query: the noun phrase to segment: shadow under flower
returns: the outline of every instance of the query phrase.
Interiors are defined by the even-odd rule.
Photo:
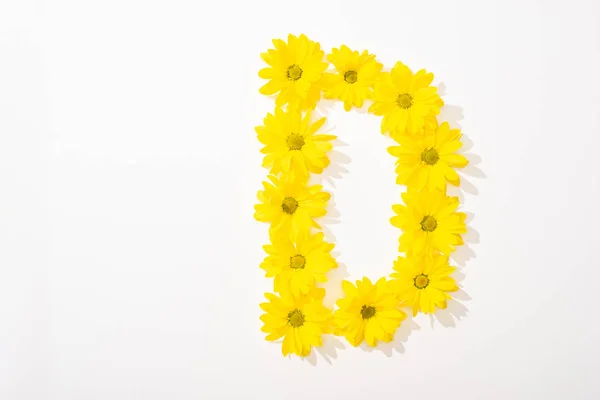
[[[461,234],[464,242],[463,245],[457,247],[456,251],[450,254],[450,259],[456,263],[460,267],[464,267],[469,260],[476,257],[476,255],[470,245],[478,244],[480,240],[480,236],[478,231],[472,226],[472,222],[474,218],[474,214],[469,212],[465,212],[466,216],[465,224],[466,222],[467,231],[465,234]]]
[[[461,129],[459,122],[464,119],[464,115],[462,107],[456,105],[448,104],[444,104],[444,106],[440,109],[440,113],[436,117],[438,123],[447,122],[451,128],[456,128]],[[446,87],[445,83],[441,82],[437,84],[438,94],[441,97],[446,95]]]
[[[338,262],[337,268],[330,270],[327,275],[327,282],[317,285],[326,289],[326,294],[323,303],[325,306],[333,310],[335,308],[335,304],[337,300],[343,297],[343,293],[342,286],[341,282],[350,276],[344,263]]]
[[[405,350],[404,343],[406,343],[413,330],[419,330],[420,326],[415,321],[412,315],[412,310],[403,307],[403,311],[408,315],[402,322],[400,326],[396,331],[394,335],[394,339],[390,342],[387,343],[379,341],[375,347],[369,346],[365,341],[358,347],[367,352],[379,351],[388,357],[392,357],[394,353],[404,354]]]
[[[330,226],[331,225],[339,224],[341,215],[337,209],[333,194],[327,204],[326,210],[326,214],[322,217],[316,219],[317,224],[321,227],[316,231],[320,230],[324,233],[325,239],[330,243],[336,243],[336,238],[331,229]]]
[[[334,180],[343,178],[344,174],[349,173],[345,166],[351,162],[351,158],[343,153],[336,150],[332,150],[332,151],[328,153],[330,161],[330,164],[323,171],[321,178],[321,182],[326,182],[334,188],[336,187]],[[336,139],[335,142],[344,143]]]
[[[450,258],[460,267],[464,267],[469,260],[476,257],[475,251],[466,243],[457,248],[456,252],[453,252]]]
[[[337,101],[332,99],[329,99],[321,98],[317,103],[315,110],[318,113],[324,116],[328,116],[331,110],[335,108]]]
[[[455,298],[447,302],[447,309],[437,309],[433,315],[430,315],[430,319],[432,328],[434,327],[434,321],[436,320],[443,326],[448,328],[451,327],[456,327],[456,323],[464,317],[466,317],[469,310],[462,302]]]
[[[462,108],[458,106],[454,105],[445,105],[441,108],[440,112],[436,118],[440,124],[443,122],[447,122],[451,128],[455,129],[456,128],[461,129],[461,125],[459,123],[464,117]]]
[[[459,289],[455,292],[451,293],[452,299],[447,302],[447,309],[436,309],[433,315],[430,315],[431,328],[434,328],[434,321],[437,320],[443,327],[456,327],[456,323],[464,317],[466,317],[469,310],[462,302],[471,300],[471,297],[462,288],[460,284],[465,278],[465,274],[460,270],[455,270],[452,275],[459,286]],[[470,214],[471,220],[472,218],[472,214]]]
[[[331,334],[323,336],[323,341],[322,346],[318,347],[313,347],[311,353],[306,357],[302,360],[307,362],[313,366],[316,366],[319,358],[332,365],[332,360],[337,359],[338,355],[338,350],[344,350],[345,346],[343,342],[337,337]]]

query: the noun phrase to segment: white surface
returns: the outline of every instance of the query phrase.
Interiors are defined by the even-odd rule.
[[[528,399],[600,399],[597,302],[600,278],[598,255],[599,200],[600,4],[596,1],[410,1],[228,2],[111,0],[98,2],[5,0],[0,3],[0,381],[0,399],[360,399],[367,398]],[[255,193],[266,172],[260,168],[259,146],[253,130],[274,103],[258,94],[260,53],[288,32],[307,34],[328,49],[343,43],[358,49],[369,48],[388,67],[399,59],[416,69],[425,68],[436,73],[436,84],[444,83],[446,103],[455,107],[444,114],[460,124],[473,145],[469,153],[482,161],[466,175],[464,210],[473,213],[470,252],[461,250],[464,295],[450,310],[468,314],[458,321],[448,312],[432,320],[423,315],[404,325],[401,342],[383,352],[329,346],[331,364],[320,354],[308,361],[282,358],[279,346],[264,342],[260,327],[258,304],[271,283],[259,268],[268,227],[252,220]],[[378,277],[391,271],[399,232],[387,222],[401,189],[394,184],[393,160],[384,149],[391,142],[378,133],[378,117],[334,109],[330,126],[346,145],[336,149],[341,168],[331,171],[335,199],[341,222],[328,227],[336,238],[341,268],[332,278]]]

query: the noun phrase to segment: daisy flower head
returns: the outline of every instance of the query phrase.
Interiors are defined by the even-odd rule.
[[[407,66],[399,61],[389,73],[383,73],[376,84],[373,99],[373,103],[369,109],[370,112],[383,117],[381,125],[382,133],[389,132],[393,138],[406,134],[422,134],[426,128],[431,128],[435,123],[435,116],[439,114],[441,108],[444,104],[437,92],[437,88],[431,85],[434,76],[423,69],[414,74]]]
[[[419,256],[399,257],[394,264],[394,271],[391,275],[392,279],[391,284],[397,291],[401,303],[412,307],[414,316],[420,311],[424,313],[433,313],[436,307],[444,310],[447,306],[447,301],[452,297],[447,293],[457,291],[458,287],[455,280],[450,276],[456,269],[448,265],[448,257],[437,253]]]
[[[308,186],[306,179],[290,178],[279,178],[273,175],[268,175],[269,182],[263,181],[264,190],[257,192],[260,203],[255,205],[255,220],[272,223],[269,230],[270,235],[288,237],[295,240],[301,232],[309,232],[311,227],[320,228],[313,218],[325,215],[327,202],[331,195],[323,190],[322,185],[316,185]]]
[[[337,73],[326,73],[324,76],[325,98],[330,99],[338,99],[344,102],[344,109],[349,112],[353,105],[359,108],[363,106],[364,100],[372,97],[373,88],[383,66],[375,60],[375,55],[369,54],[366,50],[361,53],[351,50],[343,44],[340,49],[334,48],[327,58],[336,68]]]
[[[283,355],[295,354],[304,358],[310,354],[312,346],[322,346],[322,334],[332,333],[331,310],[323,306],[323,299],[325,295],[325,289],[314,288],[312,292],[306,295],[294,296],[288,292],[284,292],[279,296],[269,293],[264,294],[268,301],[259,305],[265,313],[260,318],[263,323],[262,331],[269,334],[265,337],[267,341],[274,341],[283,337],[282,350]]]
[[[330,162],[326,154],[334,147],[331,142],[337,136],[315,133],[325,124],[325,118],[321,118],[313,124],[310,123],[311,111],[306,112],[303,117],[300,111],[289,108],[285,111],[278,106],[272,114],[268,113],[264,120],[264,125],[255,128],[260,142],[265,145],[260,151],[265,155],[262,167],[271,167],[271,174],[298,174],[301,179],[307,179],[309,172],[320,174]]]
[[[304,232],[298,236],[297,240],[293,241],[286,237],[274,236],[272,240],[272,244],[263,246],[267,255],[260,267],[266,271],[266,277],[274,277],[274,290],[279,293],[290,291],[295,296],[309,293],[315,286],[316,282],[327,282],[326,274],[331,268],[336,268],[337,264],[331,253],[335,245],[324,241],[324,234],[320,232],[314,235]]]
[[[401,195],[405,205],[393,205],[393,209],[397,215],[391,218],[391,224],[403,230],[400,240],[399,251],[418,255],[431,252],[436,250],[448,256],[458,245],[464,244],[461,234],[466,233],[465,213],[456,211],[459,205],[458,197],[447,197],[444,192],[439,191],[433,192],[421,192],[414,190],[410,190]]]
[[[276,106],[282,106],[288,103],[291,108],[308,109],[314,109],[321,96],[321,85],[320,81],[328,63],[324,62],[324,52],[320,49],[320,44],[309,39],[303,33],[299,37],[289,34],[287,43],[280,39],[273,39],[274,48],[262,53],[261,57],[269,66],[259,71],[259,76],[264,79],[268,78],[269,82],[260,88],[260,93],[266,95],[277,95]]]
[[[460,141],[461,133],[459,129],[450,129],[449,124],[445,121],[435,129],[432,134],[421,136],[401,136],[397,138],[399,146],[392,146],[388,148],[388,152],[399,159],[396,161],[397,183],[419,190],[426,189],[430,191],[439,190],[445,191],[447,182],[459,187],[460,179],[454,168],[463,168],[469,163],[464,156],[455,153],[463,145]]]
[[[398,309],[398,302],[397,295],[392,291],[386,278],[381,278],[374,285],[369,279],[365,277],[354,285],[348,281],[343,281],[342,286],[345,296],[336,302],[339,308],[334,312],[335,335],[343,336],[355,347],[359,345],[365,340],[369,346],[375,347],[378,341],[389,342],[393,340],[394,333],[406,316],[404,312]]]

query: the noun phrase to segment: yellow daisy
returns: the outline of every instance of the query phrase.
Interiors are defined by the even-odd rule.
[[[380,278],[374,286],[366,276],[362,281],[356,281],[356,286],[348,281],[343,281],[342,286],[344,293],[344,297],[337,301],[338,308],[334,313],[334,322],[337,335],[344,336],[355,347],[359,345],[365,340],[369,346],[374,347],[378,341],[389,342],[393,340],[394,333],[406,316],[404,312],[398,309],[398,298],[388,285],[386,278]]]
[[[410,256],[407,258],[399,257],[394,264],[394,268],[395,272],[391,274],[392,280],[390,284],[398,291],[399,299],[405,304],[413,307],[413,316],[420,311],[424,313],[433,313],[436,307],[443,309],[447,307],[446,301],[452,298],[447,292],[454,292],[459,289],[454,279],[450,275],[456,269],[448,265],[448,257],[437,254],[421,256]]]
[[[261,94],[268,95],[273,95],[277,94],[276,105],[281,106],[288,104],[293,108],[308,109],[314,109],[321,96],[320,80],[328,64],[324,60],[324,52],[320,49],[320,44],[309,39],[303,34],[298,37],[290,34],[287,43],[280,39],[273,39],[274,49],[270,49],[266,52],[261,54],[261,58],[270,66],[259,71],[259,76],[264,79],[269,79],[269,82],[259,89]]]
[[[400,136],[397,140],[401,146],[393,146],[388,148],[389,153],[399,158],[396,163],[397,183],[420,190],[426,189],[433,191],[437,189],[445,191],[447,181],[456,186],[460,185],[460,179],[454,168],[464,168],[468,163],[467,159],[462,155],[454,153],[463,145],[460,141],[461,133],[459,129],[450,129],[449,124],[445,121],[431,134],[423,136]]]
[[[311,227],[321,228],[313,219],[325,215],[327,202],[331,194],[322,191],[322,185],[316,185],[308,186],[305,179],[282,179],[272,175],[268,175],[270,182],[263,182],[264,190],[258,192],[258,198],[261,203],[255,205],[255,219],[262,222],[271,222],[269,231],[271,236],[280,235],[295,240],[300,232],[308,232]]]
[[[311,112],[307,112],[302,119],[301,112],[291,109],[286,111],[278,107],[273,114],[268,113],[264,121],[264,126],[255,127],[259,141],[265,145],[261,151],[265,155],[262,167],[271,167],[271,174],[287,173],[298,174],[300,178],[307,178],[309,171],[316,174],[321,173],[325,167],[329,165],[329,159],[325,153],[333,148],[331,141],[337,136],[321,134],[314,135],[325,122],[325,117],[310,125]]]
[[[427,128],[433,128],[435,121],[435,116],[439,114],[441,108],[444,104],[437,92],[437,88],[430,85],[434,77],[432,73],[428,73],[423,69],[414,74],[404,63],[398,62],[390,73],[382,73],[380,80],[376,83],[373,98],[374,102],[369,109],[370,112],[383,117],[381,125],[382,133],[389,132],[395,139],[398,135],[409,134],[421,134]]]
[[[315,288],[310,294],[294,297],[288,292],[283,293],[280,298],[276,294],[266,293],[267,302],[259,305],[265,312],[260,318],[263,323],[262,331],[268,334],[266,341],[274,341],[283,337],[282,350],[283,355],[294,354],[305,357],[310,354],[312,346],[322,346],[322,334],[332,333],[331,316],[331,311],[323,306],[322,302],[325,295],[325,290]]]
[[[466,233],[466,214],[462,212],[455,212],[459,204],[458,198],[446,196],[444,192],[426,192],[410,191],[402,194],[405,205],[393,205],[393,209],[397,215],[391,218],[391,224],[403,230],[400,240],[399,251],[417,255],[438,250],[444,255],[448,255],[455,250],[455,246],[462,245],[463,241],[460,234]]]
[[[273,244],[262,246],[268,255],[260,266],[266,271],[266,277],[274,277],[274,291],[279,292],[291,291],[294,296],[307,293],[314,287],[316,282],[327,282],[326,273],[331,269],[337,267],[337,263],[332,256],[331,252],[335,245],[325,242],[323,233],[319,232],[315,235],[304,233],[299,235],[295,243],[286,237],[283,238],[276,236],[271,239]]]
[[[334,48],[327,58],[335,67],[338,73],[326,73],[324,77],[324,85],[326,89],[325,98],[330,99],[341,99],[344,103],[344,109],[349,112],[353,105],[357,107],[362,107],[365,99],[372,98],[373,87],[377,79],[382,68],[382,64],[375,60],[375,55],[369,54],[366,50],[361,54],[357,51],[353,51],[343,44],[340,49]]]

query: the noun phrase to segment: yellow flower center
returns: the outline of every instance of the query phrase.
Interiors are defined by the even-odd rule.
[[[437,227],[437,222],[436,220],[433,216],[427,215],[425,216],[424,216],[421,222],[421,229],[426,232],[433,232]]]
[[[287,144],[290,150],[299,150],[303,147],[305,143],[304,138],[300,135],[295,133],[291,133],[287,138]]]
[[[295,198],[291,197],[287,197],[283,200],[282,204],[282,208],[285,213],[289,214],[293,214],[296,210],[298,207],[298,202]]]
[[[361,311],[361,315],[363,319],[369,319],[376,315],[376,310],[375,308],[371,306],[363,305]]]
[[[348,83],[352,84],[356,82],[357,80],[357,72],[352,70],[348,70],[344,75],[344,80]]]
[[[408,109],[412,106],[413,102],[413,96],[407,93],[402,93],[404,94],[401,94],[397,97],[396,102],[398,106],[404,109]]]
[[[302,76],[303,71],[298,65],[294,64],[290,66],[289,66],[287,70],[287,76],[288,80],[292,80],[295,81],[301,78]]]
[[[429,283],[429,281],[428,276],[424,274],[419,274],[421,275],[417,275],[414,279],[414,286],[419,289],[423,289],[427,287]]]
[[[434,165],[438,162],[439,158],[439,154],[437,150],[434,148],[428,148],[430,149],[425,149],[421,154],[421,160],[427,164],[430,165]]]
[[[305,257],[301,255],[296,255],[292,257],[290,257],[290,267],[294,269],[304,269],[306,262]]]
[[[304,314],[298,309],[295,309],[288,314],[287,318],[288,324],[295,328],[300,327],[304,324],[305,318]]]

